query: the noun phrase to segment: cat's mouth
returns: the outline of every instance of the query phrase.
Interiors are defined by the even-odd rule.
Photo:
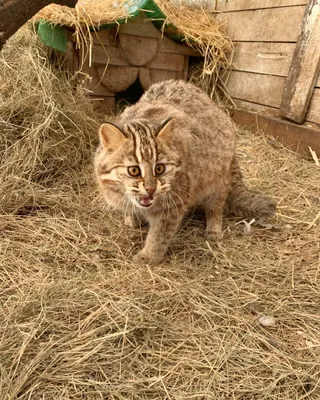
[[[153,203],[154,199],[152,195],[142,195],[138,197],[138,203],[143,207],[150,207]]]

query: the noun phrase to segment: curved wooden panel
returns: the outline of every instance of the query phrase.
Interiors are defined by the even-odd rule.
[[[137,66],[143,66],[149,63],[156,55],[158,51],[159,47],[159,40],[156,38],[144,37],[132,35],[121,33],[119,33],[119,45],[122,52],[123,56],[127,61],[130,65]]]
[[[139,80],[143,89],[146,91],[150,87],[152,83],[150,75],[150,71],[148,68],[144,68],[142,67],[140,68],[139,69]]]
[[[107,69],[102,67],[95,68],[98,74],[101,81],[101,84],[105,86],[108,90],[114,93],[122,92],[130,87],[136,80],[138,76],[139,68],[133,67],[127,67],[109,66]]]

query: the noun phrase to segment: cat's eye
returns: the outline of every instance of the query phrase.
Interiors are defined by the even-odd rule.
[[[137,166],[131,166],[129,167],[128,168],[128,172],[130,176],[134,177],[138,177],[141,173],[140,168]]]
[[[163,164],[157,164],[155,170],[156,175],[160,175],[164,173],[165,171],[165,165]]]

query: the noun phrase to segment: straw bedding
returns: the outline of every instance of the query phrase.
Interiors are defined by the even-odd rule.
[[[244,235],[244,223],[226,217],[224,240],[220,247],[209,246],[202,237],[203,221],[200,217],[187,219],[172,246],[171,253],[162,265],[150,268],[131,264],[131,255],[141,246],[145,232],[124,227],[120,215],[105,208],[98,195],[92,176],[92,155],[96,140],[96,129],[103,116],[95,115],[81,90],[74,92],[69,84],[48,62],[45,52],[37,46],[33,35],[25,29],[10,40],[0,57],[1,98],[0,103],[0,189],[1,203],[0,226],[0,396],[2,400],[149,399],[320,399],[319,284],[320,243],[319,238],[320,171],[315,164],[246,131],[238,131],[238,150],[249,185],[274,196],[279,204],[277,215],[268,227],[253,226],[250,234]],[[275,316],[276,325],[268,327],[258,325],[261,315]]]

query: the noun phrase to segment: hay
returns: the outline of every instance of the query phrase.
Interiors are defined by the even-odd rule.
[[[253,226],[251,235],[244,235],[244,225],[233,219],[226,219],[224,241],[220,247],[208,246],[203,237],[203,221],[195,219],[187,220],[176,239],[164,264],[150,268],[131,264],[132,253],[140,248],[145,232],[124,227],[120,216],[102,206],[93,181],[91,162],[96,125],[89,102],[79,93],[73,93],[68,82],[50,67],[45,54],[36,44],[34,37],[24,31],[10,41],[0,58],[1,106],[1,140],[0,291],[0,393],[3,400],[150,399],[280,399],[319,399],[319,364],[320,360],[319,331],[319,236],[320,170],[316,165],[245,131],[238,131],[238,149],[249,185],[275,196],[279,203],[278,213],[270,229]],[[267,329],[258,324],[262,315],[274,316],[277,324]]]
[[[229,97],[222,78],[224,73],[231,66],[233,45],[231,40],[225,32],[224,22],[216,20],[214,15],[202,8],[195,8],[179,2],[174,3],[170,0],[155,0],[157,5],[166,17],[162,22],[162,30],[166,31],[167,27],[173,24],[175,28],[172,33],[178,33],[187,44],[197,50],[204,58],[204,62],[202,66],[201,77],[205,85],[209,85],[211,97],[215,97],[220,101],[221,93],[225,96]],[[90,47],[92,44],[92,37],[90,33],[90,29],[100,28],[101,25],[114,22],[121,19],[125,19],[129,16],[125,8],[120,6],[127,2],[122,1],[117,9],[114,6],[115,2],[112,0],[96,0],[93,2],[89,0],[80,0],[74,9],[53,4],[46,7],[37,14],[36,19],[43,18],[55,24],[60,24],[72,27],[75,31],[75,36],[79,47]],[[152,12],[146,12],[148,19],[155,20],[160,20],[153,17]],[[216,92],[217,88],[221,92]]]

